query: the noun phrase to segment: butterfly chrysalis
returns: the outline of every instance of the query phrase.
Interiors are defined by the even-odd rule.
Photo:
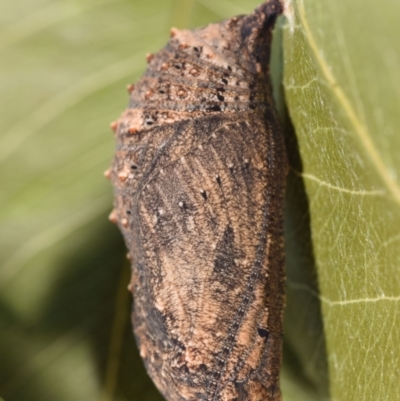
[[[287,164],[283,138],[273,103],[269,71],[270,48],[273,26],[283,7],[278,0],[270,0],[259,6],[252,14],[233,18],[195,30],[171,30],[171,39],[161,51],[148,57],[148,69],[135,86],[129,86],[130,104],[118,121],[112,124],[117,144],[113,165],[106,175],[110,177],[115,191],[114,210],[110,217],[122,230],[132,263],[132,276],[129,288],[134,295],[133,323],[140,354],[154,383],[168,401],[280,400],[279,375],[281,362],[282,318],[284,302],[283,203]]]

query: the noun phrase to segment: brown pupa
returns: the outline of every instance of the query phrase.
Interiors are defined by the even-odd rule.
[[[170,42],[159,53],[148,56],[148,69],[136,85],[129,85],[130,106],[112,126],[116,134],[117,148],[112,168],[104,174],[112,179],[115,193],[114,210],[109,218],[121,228],[132,262],[132,276],[129,288],[134,295],[133,324],[138,346],[148,372],[160,392],[170,401],[280,400],[279,375],[281,362],[282,318],[284,302],[283,203],[287,163],[282,133],[274,110],[269,72],[270,46],[273,26],[282,9],[280,1],[271,0],[259,6],[251,15],[237,17],[191,31],[172,29]]]

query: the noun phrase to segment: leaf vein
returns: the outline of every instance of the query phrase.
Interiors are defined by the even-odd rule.
[[[363,190],[349,189],[337,186],[324,181],[315,176],[311,174],[299,172],[291,168],[291,169],[297,176],[305,178],[318,183],[320,186],[324,186],[330,189],[349,194],[353,195],[362,196],[381,196],[385,195],[385,190],[381,189],[377,190]]]
[[[362,303],[374,303],[382,301],[400,302],[400,296],[392,296],[382,295],[375,297],[368,297],[355,299],[343,300],[332,300],[324,296],[320,295],[317,291],[306,285],[293,282],[294,281],[287,280],[288,287],[294,290],[304,291],[315,297],[324,303],[330,306],[341,306]]]
[[[342,106],[361,143],[366,151],[380,176],[396,201],[400,204],[400,188],[397,182],[392,176],[384,163],[375,147],[367,128],[362,123],[358,117],[349,99],[333,74],[323,55],[319,52],[317,43],[312,33],[305,14],[304,1],[302,0],[299,3],[299,17],[302,23],[302,29],[305,37],[324,77],[330,85],[334,95]]]

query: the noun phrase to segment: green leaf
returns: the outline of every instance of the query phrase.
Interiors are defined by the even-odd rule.
[[[0,3],[0,135],[0,203],[0,395],[5,401],[162,400],[143,368],[130,327],[129,269],[120,232],[106,220],[112,204],[112,188],[101,174],[112,160],[114,141],[107,125],[119,116],[127,104],[126,83],[136,81],[145,68],[145,54],[159,50],[168,40],[170,26],[191,28],[234,15],[249,12],[260,2],[256,0],[14,0]],[[283,56],[281,30],[276,33],[272,66],[278,107],[284,119],[292,170],[288,181],[286,221],[286,243],[288,278],[288,298],[285,319],[284,369],[281,377],[284,401],[308,401],[330,399],[338,400],[395,400],[398,393],[399,328],[398,307],[399,296],[398,257],[399,196],[396,175],[399,164],[399,142],[395,128],[398,124],[399,84],[398,4],[386,0],[378,7],[370,1],[335,2],[297,1],[287,11],[289,22],[283,22]],[[285,117],[285,97],[295,133]],[[285,91],[280,87],[284,57]]]
[[[364,1],[294,0],[287,9],[288,23],[284,29],[284,55],[285,65],[284,82],[287,105],[296,133],[288,139],[291,163],[288,193],[288,215],[293,218],[287,222],[288,280],[287,339],[305,371],[310,367],[307,376],[318,388],[322,382],[310,353],[312,343],[301,332],[301,327],[308,327],[302,320],[304,316],[311,322],[310,308],[317,310],[317,303],[321,304],[323,326],[315,333],[315,340],[324,334],[326,345],[331,399],[336,401],[371,400],[395,400],[400,392],[399,368],[400,352],[400,284],[399,273],[400,181],[400,138],[397,132],[400,125],[400,56],[400,28],[397,17],[400,12],[400,3],[388,0],[377,3],[370,0]]]

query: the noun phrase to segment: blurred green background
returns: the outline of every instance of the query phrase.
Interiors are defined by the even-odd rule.
[[[145,373],[135,345],[129,320],[131,300],[127,289],[129,270],[120,233],[107,219],[112,203],[112,188],[102,174],[112,161],[114,141],[108,124],[120,115],[128,101],[125,85],[138,79],[145,68],[145,54],[159,50],[168,40],[170,27],[190,28],[253,10],[259,0],[8,0],[0,3],[0,250],[0,396],[6,401],[137,401],[162,400]],[[286,201],[287,303],[285,322],[284,366],[281,379],[284,401],[400,401],[400,317],[399,231],[400,223],[400,110],[400,4],[397,0],[365,1],[296,0],[287,2],[286,17],[281,19],[275,35],[272,66],[277,103],[284,125],[291,167]]]

